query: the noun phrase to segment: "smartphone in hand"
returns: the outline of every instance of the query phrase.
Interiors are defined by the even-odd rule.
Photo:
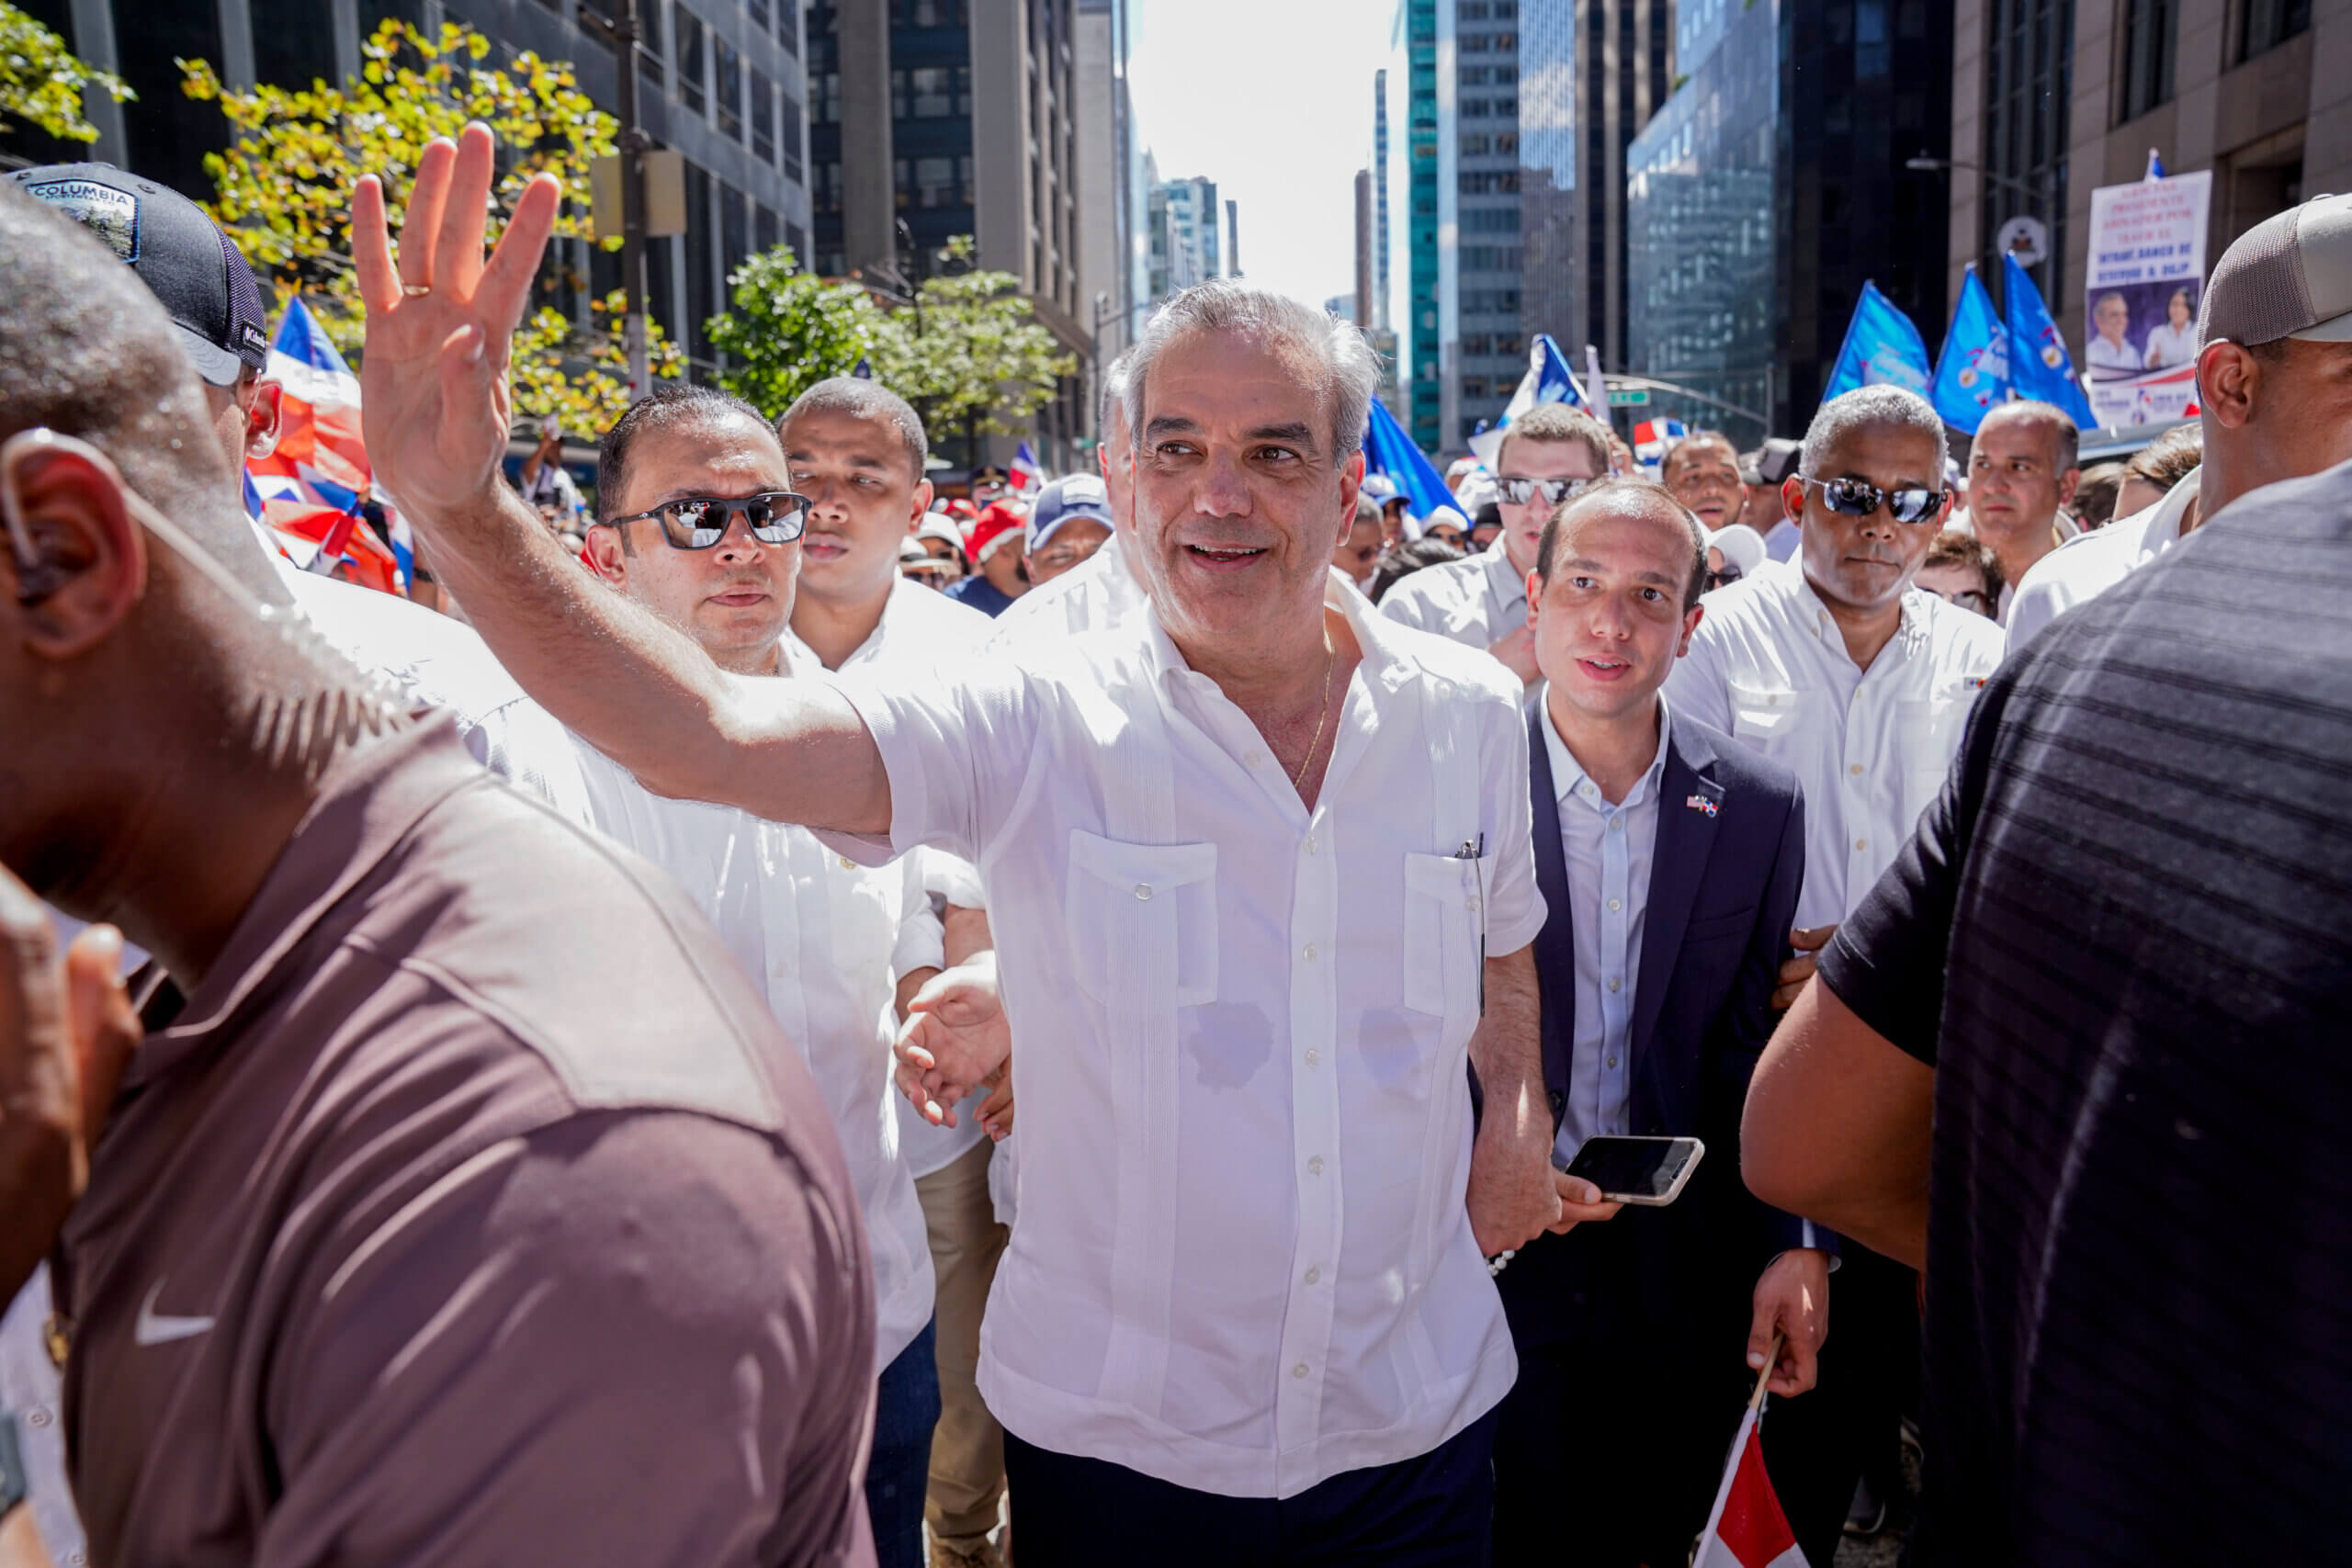
[[[1600,1135],[1586,1139],[1568,1166],[1566,1173],[1592,1182],[1608,1201],[1640,1206],[1664,1206],[1674,1202],[1704,1155],[1704,1145],[1697,1138],[1618,1135]]]

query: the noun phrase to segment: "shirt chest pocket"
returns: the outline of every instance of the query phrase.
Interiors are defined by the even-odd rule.
[[[1737,739],[1768,756],[1782,759],[1793,753],[1797,746],[1811,734],[1822,694],[1784,686],[1735,682],[1730,683],[1733,732]]]
[[[1094,999],[1155,1010],[1207,1004],[1218,995],[1218,950],[1215,844],[1142,845],[1072,829],[1066,893],[1068,936],[1079,985]]]
[[[1962,740],[1967,717],[1983,681],[1971,677],[1955,677],[1939,681],[1927,697],[1902,700],[1897,708],[1898,741],[1902,750],[1905,784],[1905,810],[1911,818],[1925,810],[1939,794]]]
[[[1477,1012],[1484,911],[1479,873],[1487,862],[1446,855],[1414,853],[1405,856],[1405,941],[1403,1001],[1408,1010],[1458,1020],[1475,1019]]]

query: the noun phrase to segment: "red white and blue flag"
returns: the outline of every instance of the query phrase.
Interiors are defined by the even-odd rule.
[[[1686,434],[1686,426],[1678,420],[1665,419],[1638,422],[1634,428],[1634,451],[1636,461],[1643,466],[1654,469],[1660,466],[1668,447]]]
[[[1017,491],[1027,492],[1041,489],[1044,482],[1044,474],[1030,444],[1024,440],[1019,446],[1009,471],[1010,484]]]
[[[356,581],[389,592],[401,592],[406,581],[405,564],[358,517],[370,489],[370,472],[362,435],[359,386],[356,378],[300,299],[289,302],[263,374],[281,386],[279,435],[271,455],[248,458],[244,491],[249,513],[277,538],[282,552],[308,570],[330,575],[340,566]]]
[[[1729,1464],[1692,1560],[1693,1568],[1807,1568],[1807,1561],[1800,1550],[1766,1472],[1760,1442],[1759,1411],[1752,1405],[1744,1415]]]

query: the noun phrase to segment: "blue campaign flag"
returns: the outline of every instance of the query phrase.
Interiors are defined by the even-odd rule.
[[[1442,476],[1383,403],[1375,400],[1370,404],[1369,421],[1363,446],[1366,474],[1384,474],[1407,499],[1408,513],[1416,519],[1424,517],[1440,506],[1456,504]]]
[[[862,355],[851,371],[852,378],[872,380],[873,373],[870,361]]]
[[[1967,269],[1960,300],[1943,344],[1929,398],[1945,423],[1973,436],[1988,411],[2010,398],[2011,334],[1999,318],[1973,265]]]
[[[1876,288],[1873,282],[1866,281],[1823,397],[1824,401],[1868,384],[1891,383],[1925,395],[1932,378],[1925,343],[1916,324]]]
[[[1497,461],[1504,435],[1512,420],[1543,403],[1565,402],[1573,407],[1590,410],[1589,400],[1555,341],[1547,333],[1538,333],[1530,348],[1530,366],[1510,402],[1493,425],[1475,432],[1468,444],[1479,461],[1491,469]]]
[[[2143,178],[2149,180],[2160,180],[2166,177],[2165,171],[2158,150],[2152,147],[2149,152],[2146,168]]]
[[[2063,338],[2029,272],[2011,254],[2004,257],[2004,304],[2010,340],[2012,383],[2018,396],[2050,402],[2072,416],[2080,428],[2095,428],[2098,423],[2075,370]]]

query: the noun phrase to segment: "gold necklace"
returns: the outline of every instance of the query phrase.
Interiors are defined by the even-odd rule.
[[[1336,660],[1336,649],[1327,631],[1326,637],[1327,664],[1317,726],[1310,743],[1309,750],[1294,779],[1294,790],[1303,794],[1303,781],[1319,747],[1321,738],[1328,721],[1331,679]]]

